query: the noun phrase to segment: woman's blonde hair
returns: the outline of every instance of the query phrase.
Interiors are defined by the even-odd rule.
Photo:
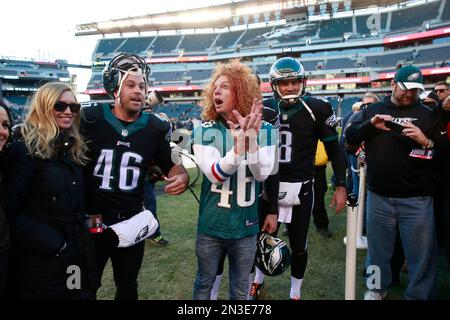
[[[250,113],[254,98],[261,98],[260,90],[255,76],[249,67],[237,60],[233,60],[226,64],[219,63],[216,68],[208,84],[204,89],[202,93],[202,100],[201,104],[203,108],[202,119],[206,121],[216,120],[219,115],[216,110],[214,104],[214,85],[218,78],[222,76],[226,76],[231,85],[231,90],[236,102],[235,109],[244,117]]]
[[[42,159],[49,159],[55,157],[55,150],[54,146],[55,138],[59,136],[60,130],[52,113],[54,106],[64,92],[69,91],[75,96],[74,92],[68,84],[57,82],[50,82],[39,88],[30,101],[29,111],[21,129],[23,138],[26,145],[32,155]],[[74,124],[65,131],[74,141],[69,151],[69,157],[76,163],[80,165],[86,164],[88,160],[86,155],[87,147],[79,131],[80,119],[80,111],[75,116]]]

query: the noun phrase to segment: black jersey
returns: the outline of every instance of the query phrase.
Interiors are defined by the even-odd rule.
[[[87,141],[89,150],[88,155],[90,161],[86,168],[87,202],[87,208],[88,214],[101,214],[105,216],[109,214],[116,214],[131,216],[143,210],[143,198],[144,188],[143,183],[150,164],[154,162],[166,175],[173,166],[170,145],[171,132],[170,123],[153,114],[142,113],[136,121],[127,124],[117,119],[113,114],[109,105],[98,106],[83,108],[82,133]]]
[[[267,179],[263,183],[264,189],[267,195],[268,204],[261,206],[264,214],[268,213],[273,214],[278,214],[278,203],[279,183],[280,179],[279,172],[278,170],[275,174],[269,175]],[[280,124],[279,115],[279,109],[266,106],[263,106],[263,120],[273,125],[275,129],[279,129]],[[264,224],[260,221],[260,225]]]
[[[333,141],[338,139],[338,134],[335,128],[336,124],[336,118],[333,110],[331,106],[328,102],[308,96],[304,96],[303,101],[308,107],[307,109],[301,101],[293,105],[285,107],[273,98],[263,100],[264,106],[279,110],[280,126],[280,147],[279,151],[280,181],[289,182],[299,182],[308,180],[313,178],[315,170],[314,166],[317,144],[319,139],[325,142]]]
[[[273,125],[275,129],[279,129],[280,125],[279,112],[278,108],[275,108],[263,105],[263,120]]]

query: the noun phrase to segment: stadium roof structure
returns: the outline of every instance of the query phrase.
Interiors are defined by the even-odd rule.
[[[386,0],[273,0],[245,0],[241,1],[234,1],[230,3],[187,10],[180,10],[110,20],[80,24],[76,26],[75,36],[92,35],[100,35],[133,32],[139,32],[170,30],[195,29],[210,28],[227,28],[240,24],[249,24],[250,21],[257,22],[256,20],[267,23],[270,20],[275,21],[283,19],[285,15],[289,15],[302,13],[307,14],[309,9],[319,6],[329,13],[333,11],[332,7],[344,10],[345,7],[350,10],[366,8],[370,6],[384,6],[398,4],[400,1]]]

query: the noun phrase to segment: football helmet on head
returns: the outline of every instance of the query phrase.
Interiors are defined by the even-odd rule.
[[[260,270],[266,275],[270,276],[274,276],[278,275],[282,273],[288,268],[290,264],[291,256],[290,251],[285,242],[281,239],[273,237],[266,233],[261,233],[258,237],[257,244],[257,248],[255,258],[255,263],[256,267]]]
[[[299,98],[305,94],[306,80],[307,79],[303,65],[295,59],[290,57],[284,57],[277,60],[272,66],[269,73],[269,78],[272,89],[274,93],[275,98],[280,101],[289,104],[293,104],[297,102]],[[298,93],[294,94],[286,95],[282,95],[279,89],[278,85],[279,81],[284,80],[289,80],[292,79],[299,79],[300,83],[302,84]]]
[[[147,64],[144,58],[134,54],[124,53],[119,54],[110,61],[103,71],[103,85],[106,91],[110,96],[114,98],[114,93],[118,88],[120,92],[120,90],[122,83],[128,74],[142,74],[145,84],[146,88],[146,92],[149,85],[150,79],[151,69]]]

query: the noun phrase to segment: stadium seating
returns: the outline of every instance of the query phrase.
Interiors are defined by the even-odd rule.
[[[444,9],[442,13],[441,20],[445,21],[446,20],[450,20],[450,3],[447,1],[445,1],[445,4]]]
[[[343,18],[341,19],[334,19],[322,21],[320,25],[320,38],[333,38],[340,37],[342,38],[344,33],[353,33],[352,22],[352,18]]]
[[[325,69],[332,70],[337,69],[354,68],[355,66],[355,61],[347,58],[340,58],[336,59],[328,59],[325,66]]]
[[[372,31],[375,31],[373,29],[369,29],[367,24],[369,20],[371,26],[376,27],[375,22],[375,21],[370,20],[370,16],[357,16],[356,19],[356,30],[358,34],[363,35],[370,35]],[[385,13],[381,13],[379,19],[380,19],[380,23],[379,28],[377,31],[379,32],[383,30],[386,30],[387,16],[389,16]]]
[[[413,7],[395,11],[392,14],[390,28],[391,31],[421,26],[424,21],[430,20],[437,17],[440,4],[440,2],[435,2],[433,3],[428,3],[425,11],[422,7]]]
[[[214,47],[218,47],[226,49],[234,45],[238,38],[242,35],[243,31],[231,31],[233,32],[222,33],[216,41],[214,45]]]
[[[103,39],[99,40],[98,45],[96,50],[96,54],[107,55],[113,53],[121,44],[125,42],[126,38],[119,38],[117,39]]]
[[[268,27],[266,28],[250,29],[246,30],[242,37],[238,40],[237,44],[241,44],[243,46],[251,46],[258,45],[259,41],[264,41],[265,38],[262,36],[265,34],[271,32],[273,28],[272,27]]]
[[[237,47],[242,51],[247,47],[253,47],[258,46],[267,48],[269,46],[276,48],[287,45],[305,45],[305,38],[310,38],[313,43],[331,43],[343,40],[343,35],[348,33],[350,41],[372,37],[372,31],[369,27],[375,22],[372,15],[364,15],[342,18],[334,18],[317,22],[289,23],[283,26],[251,28],[243,30],[220,33],[175,35],[159,35],[152,37],[106,39],[99,40],[94,56],[100,57],[105,56],[111,56],[116,52],[131,52],[145,55],[148,50],[152,50],[152,56],[163,55],[175,55],[181,52],[187,56],[200,53],[214,55],[234,52]],[[450,5],[444,0],[431,2],[418,6],[400,8],[394,11],[380,14],[380,21],[379,30],[375,30],[379,36],[385,32],[396,33],[408,30],[415,32],[425,22],[436,21],[440,23],[450,19]],[[441,17],[438,21],[440,7],[442,2],[446,2]]]
[[[440,63],[441,61],[450,60],[450,44],[448,43],[447,42],[447,46],[438,47],[429,49],[422,49],[418,50],[418,53],[414,60],[416,64],[433,61],[434,62]]]
[[[150,49],[155,53],[161,53],[170,52],[174,51],[177,47],[181,39],[181,36],[177,35],[178,36],[158,36],[154,42],[153,43]]]
[[[196,35],[185,35],[181,44],[180,45],[180,50],[181,48],[187,51],[199,52],[203,52],[206,50],[210,47],[217,36],[216,34],[198,34]]]
[[[400,61],[411,61],[412,63],[413,56],[412,58],[412,54],[409,50],[408,52],[392,53],[386,52],[380,55],[367,56],[366,59],[366,66],[377,67],[395,67],[399,62]]]
[[[122,43],[117,49],[117,51],[124,52],[139,54],[146,54],[146,52],[148,48],[154,39],[154,37],[137,37],[135,38],[127,38],[125,42]]]

